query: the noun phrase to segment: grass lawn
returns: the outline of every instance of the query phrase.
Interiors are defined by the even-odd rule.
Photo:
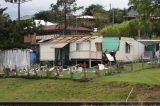
[[[42,79],[36,80],[32,79],[14,78],[0,78],[0,100],[3,101],[125,101],[131,89],[134,88],[130,98],[129,97],[129,101],[159,101],[160,99],[160,68],[154,68],[152,69],[148,69],[141,71],[134,71],[132,72],[122,73],[110,76],[102,76],[94,79],[88,82],[81,82],[69,80],[62,79],[58,80],[50,79]]]

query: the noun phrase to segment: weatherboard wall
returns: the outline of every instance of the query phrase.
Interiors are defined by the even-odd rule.
[[[119,49],[116,54],[116,58],[118,61],[122,61],[126,62],[133,61],[140,59],[141,59],[141,58],[144,54],[144,50],[145,52],[144,48],[144,44],[141,43],[133,39],[134,38],[121,37]],[[130,52],[128,53],[126,53],[126,44],[127,42],[130,46]]]
[[[54,61],[55,59],[55,48],[51,47],[55,44],[51,43],[43,43],[45,44],[40,44],[40,61]]]
[[[102,59],[102,51],[97,51],[96,44],[97,43],[102,43],[102,37],[99,37],[95,39],[90,41],[80,42],[74,42],[70,43],[70,59],[91,59],[89,58],[94,59]],[[79,49],[78,51],[77,48],[77,43],[78,43],[80,44]]]

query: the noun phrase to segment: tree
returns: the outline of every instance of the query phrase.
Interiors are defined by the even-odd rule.
[[[150,34],[151,36],[151,34],[156,32],[153,32],[154,28],[154,21],[156,21],[151,19],[154,17],[156,17],[160,15],[160,1],[158,0],[129,0],[129,4],[134,6],[134,7],[138,13],[138,18],[137,18],[139,30],[140,33],[141,31],[141,34],[148,35]]]
[[[32,1],[30,0],[4,0],[7,2],[18,4],[18,21],[20,21],[20,4],[25,2]]]
[[[150,17],[151,16],[157,16],[158,15],[159,17],[160,13],[159,11],[160,7],[160,1],[158,0],[129,0],[129,4],[134,6],[139,15],[139,17],[143,18],[141,17],[145,18],[145,19]]]
[[[85,9],[83,13],[83,15],[87,15],[94,16],[95,12],[99,12],[100,13],[105,12],[104,7],[102,5],[96,4],[97,5],[93,4],[91,5],[86,8]]]
[[[51,4],[52,13],[54,14],[54,18],[53,16],[55,22],[62,23],[64,23],[64,27],[65,25],[64,29],[64,33],[66,33],[67,23],[67,15],[70,15],[74,13],[78,10],[82,9],[84,7],[78,7],[76,3],[77,0],[57,0],[57,3],[55,4]]]
[[[102,5],[97,4],[95,5],[93,4],[88,7],[84,9],[86,10],[84,10],[83,15],[88,15],[96,17],[95,18],[95,23],[94,21],[95,25],[93,27],[99,28],[104,26],[106,24],[107,20],[107,12]]]
[[[37,13],[34,15],[36,20],[37,19],[38,19],[46,21],[53,21],[53,16],[54,16],[50,10],[46,11],[41,11]]]
[[[124,16],[126,16],[126,11],[128,10],[124,9],[124,10],[116,8],[114,8],[108,11],[107,12],[109,20],[109,23],[113,23],[113,19],[114,21],[114,23],[120,23],[124,21]]]
[[[6,26],[7,26],[9,19],[9,15],[4,13],[7,8],[0,8],[0,33],[1,31],[0,36],[0,40],[3,40],[1,39],[5,38],[5,34],[8,34],[6,33],[7,29]],[[3,42],[0,42],[0,43],[1,44]]]
[[[101,34],[105,36],[121,36],[124,37],[122,36],[132,37],[136,37],[137,33],[134,33],[138,31],[137,30],[136,24],[137,24],[136,20],[132,20],[130,21],[126,21],[122,23],[118,24],[112,24],[105,27],[100,31],[100,35]]]

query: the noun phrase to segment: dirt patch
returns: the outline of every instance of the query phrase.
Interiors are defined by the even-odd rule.
[[[152,86],[144,84],[137,84],[133,86],[134,89],[131,97],[133,101],[141,101],[139,102],[144,101],[160,101],[160,85],[156,85]]]
[[[130,84],[126,82],[118,82],[114,81],[114,82],[107,83],[107,87],[112,88],[118,88],[116,87],[120,88],[124,88],[129,86]]]
[[[128,101],[136,101],[140,102],[151,101],[160,101],[160,85],[155,85],[139,84],[131,84],[127,82],[109,82],[111,83],[106,83],[108,84],[104,85],[106,88],[107,89],[111,92],[117,92],[117,93],[121,92],[123,97],[124,97],[123,99],[124,101],[125,97],[126,99],[131,89],[133,88],[133,92],[131,94],[131,96],[130,96]]]

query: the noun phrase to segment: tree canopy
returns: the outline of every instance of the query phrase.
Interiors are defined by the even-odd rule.
[[[55,4],[51,4],[51,10],[53,15],[54,13],[53,17],[54,21],[60,23],[64,23],[65,17],[65,16],[70,15],[71,15],[77,11],[78,10],[83,9],[83,7],[81,6],[77,6],[77,5],[76,1],[78,0],[57,0],[57,3]]]
[[[91,5],[86,8],[85,9],[83,13],[83,15],[88,15],[93,16],[97,14],[95,13],[101,13],[105,14],[106,12],[106,11],[102,5],[96,4],[97,5],[93,4]]]
[[[29,33],[33,33],[37,30],[34,27],[33,23],[29,21],[21,21],[19,22],[10,20],[9,15],[4,13],[7,8],[0,8],[0,33],[1,31],[0,36],[0,49],[4,49],[17,48],[23,48],[27,46],[23,43],[23,38],[24,34]]]
[[[160,21],[160,20],[155,18],[160,17],[160,0],[129,0],[129,5],[135,6],[134,7],[135,9],[138,13],[138,19],[137,17],[138,24],[137,22],[138,27],[141,32],[142,35],[145,36],[143,35],[147,36],[145,35],[149,36],[147,35],[151,36],[156,34],[158,36],[160,34],[158,29],[157,29],[159,25]]]
[[[41,11],[37,13],[33,16],[35,16],[35,19],[40,19],[41,20],[48,21],[52,22],[53,20],[53,16],[54,16],[50,10],[46,11]]]
[[[28,1],[32,1],[30,0],[4,0],[7,2],[14,3],[18,4],[18,21],[20,21],[20,4]]]
[[[160,6],[160,0],[129,0],[129,4],[134,6],[139,15],[139,16],[147,18],[151,16],[159,16],[160,14],[160,10],[159,12]]]

